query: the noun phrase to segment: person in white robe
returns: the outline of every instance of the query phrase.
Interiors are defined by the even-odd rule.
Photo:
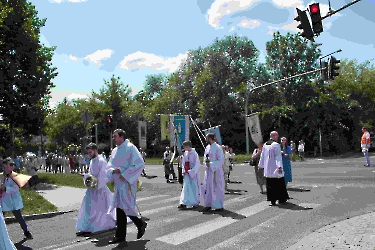
[[[209,145],[206,148],[204,155],[204,164],[205,168],[204,185],[205,194],[204,195],[204,208],[203,212],[207,212],[212,209],[216,211],[222,211],[224,204],[224,191],[225,187],[223,166],[224,162],[224,156],[223,152],[222,147],[218,145],[215,141],[215,135],[209,132],[206,136],[206,140]]]
[[[86,148],[92,160],[91,161],[89,169],[89,174],[83,174],[84,183],[90,174],[98,179],[98,183],[96,188],[88,188],[83,199],[83,200],[76,225],[77,232],[77,236],[84,236],[91,233],[111,229],[116,227],[115,220],[115,213],[107,214],[113,195],[105,183],[107,183],[106,168],[107,162],[102,157],[98,156],[97,145],[91,142]]]
[[[1,204],[0,205],[0,249],[3,250],[17,250],[17,249],[11,240],[8,233],[3,216]]]
[[[181,166],[182,170],[182,174],[184,177],[183,185],[183,189],[181,195],[179,209],[185,209],[189,207],[197,208],[200,202],[200,171],[199,171],[201,163],[198,155],[194,148],[193,149],[191,141],[184,141],[182,145],[184,147],[185,151],[184,155],[182,159],[182,164]]]
[[[271,139],[264,144],[260,159],[258,166],[260,168],[264,168],[264,175],[266,178],[267,200],[271,202],[270,206],[275,206],[278,199],[279,204],[283,204],[289,199],[290,199],[286,189],[284,178],[284,174],[282,161],[281,148],[279,143],[277,143],[279,136],[277,132],[273,131],[270,135]]]
[[[224,162],[223,166],[224,176],[225,186],[225,190],[228,191],[228,186],[227,186],[229,181],[230,165],[231,165],[230,160],[230,154],[229,152],[225,150],[225,146],[223,144],[222,146],[224,157]]]
[[[126,240],[127,226],[127,216],[131,219],[138,229],[137,239],[142,238],[146,230],[147,224],[143,219],[138,217],[138,214],[135,209],[137,181],[141,174],[144,167],[144,162],[142,156],[135,145],[134,145],[127,139],[125,139],[126,134],[124,130],[120,129],[116,129],[113,134],[114,143],[118,146],[113,149],[107,166],[107,172],[108,180],[115,183],[115,191],[111,205],[110,204],[109,212],[116,211],[116,221],[117,226],[116,233],[113,239],[109,241],[109,244],[115,244],[127,241]]]

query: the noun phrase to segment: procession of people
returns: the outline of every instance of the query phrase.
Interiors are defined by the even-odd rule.
[[[85,236],[97,232],[110,229],[116,229],[115,235],[109,244],[126,242],[127,224],[132,221],[138,229],[137,239],[143,238],[148,223],[136,212],[136,203],[137,183],[140,176],[144,175],[145,155],[144,150],[138,150],[126,137],[125,130],[118,129],[113,132],[113,140],[117,146],[113,150],[108,161],[98,153],[98,146],[92,142],[85,148],[90,161],[87,175],[84,168],[76,167],[82,174],[84,184],[87,188],[76,223],[77,236]],[[204,178],[203,186],[200,182],[200,170],[201,164],[199,156],[195,150],[191,141],[187,140],[182,143],[182,154],[177,156],[177,148],[172,152],[167,146],[164,156],[164,164],[165,176],[167,183],[171,182],[170,177],[177,179],[173,169],[173,159],[175,155],[178,163],[179,182],[182,186],[179,208],[181,210],[198,207],[203,197],[203,213],[224,210],[225,193],[228,189],[229,175],[233,169],[234,155],[230,147],[218,144],[216,136],[210,132],[206,136],[207,145],[203,156]],[[259,142],[258,147],[254,152],[250,164],[254,166],[257,182],[261,189],[261,193],[265,193],[262,186],[266,185],[267,199],[272,207],[276,204],[277,200],[282,206],[289,198],[286,188],[288,182],[291,182],[291,164],[292,148],[287,145],[285,136],[281,140],[281,144],[278,143],[278,133],[274,130],[270,135],[270,140],[265,143]],[[19,222],[26,238],[33,239],[29,231],[21,213],[23,206],[19,191],[19,187],[11,176],[16,164],[10,158],[3,161],[4,173],[0,193],[2,204],[2,212],[11,211]],[[36,172],[41,165],[36,156],[31,155],[26,166],[31,181],[30,185],[34,186]],[[5,249],[14,249],[6,230],[2,230],[2,237],[0,244]],[[69,160],[63,158],[57,163],[64,171],[69,165]],[[111,193],[106,184],[113,181],[115,193]],[[47,168],[53,162],[54,154],[45,166]],[[3,216],[1,216],[0,227],[5,228]],[[84,158],[79,158],[82,166],[88,161]]]

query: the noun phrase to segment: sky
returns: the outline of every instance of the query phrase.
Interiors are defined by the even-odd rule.
[[[186,55],[187,51],[212,44],[215,39],[235,34],[248,37],[260,51],[260,63],[265,61],[266,42],[271,40],[273,32],[280,31],[284,36],[287,32],[296,33],[298,23],[293,19],[297,16],[296,8],[305,10],[313,1],[293,0],[163,0],[158,1],[144,0],[130,1],[117,0],[31,0],[38,12],[39,17],[47,19],[46,26],[41,29],[40,42],[48,46],[57,46],[52,64],[58,68],[58,75],[53,81],[56,87],[52,89],[50,105],[54,106],[65,98],[69,99],[86,98],[92,90],[97,91],[104,85],[104,79],[108,80],[113,75],[121,77],[122,83],[130,85],[133,95],[142,90],[146,75],[174,72]],[[323,56],[342,48],[342,52],[335,55],[339,59],[355,59],[360,63],[375,58],[374,32],[375,28],[375,0],[363,0],[322,21],[325,29],[323,33],[315,39],[316,43],[323,43],[320,47]],[[330,2],[333,10],[338,9],[353,1],[349,0],[334,0]],[[328,13],[328,0],[319,3],[322,16]]]

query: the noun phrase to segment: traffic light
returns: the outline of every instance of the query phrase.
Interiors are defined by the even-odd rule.
[[[312,22],[312,29],[314,33],[315,34],[319,34],[324,31],[323,30],[322,20],[320,10],[319,3],[314,3],[309,6],[310,11],[310,15]]]
[[[337,60],[335,57],[331,56],[330,63],[330,79],[333,80],[339,75],[338,69],[339,71],[340,67],[338,64],[340,63],[340,60]]]
[[[313,33],[311,26],[306,13],[305,11],[302,11],[296,7],[298,15],[294,20],[301,23],[296,27],[299,29],[303,30],[301,34],[299,35],[301,36],[313,42],[314,42]]]
[[[322,61],[321,64],[321,78],[323,81],[327,81],[328,79],[328,62],[326,61]]]
[[[112,115],[108,115],[107,119],[107,123],[108,125],[112,125],[113,124],[113,120]]]

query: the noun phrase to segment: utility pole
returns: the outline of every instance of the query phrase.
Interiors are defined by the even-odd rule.
[[[319,133],[319,137],[320,151],[320,155],[322,158],[322,137],[321,132],[321,128],[320,126]]]
[[[249,134],[247,121],[248,111],[248,101],[249,93],[246,87],[246,93],[245,110],[245,121],[246,137],[246,155],[249,155]]]
[[[98,145],[98,124],[95,124],[95,144]]]

